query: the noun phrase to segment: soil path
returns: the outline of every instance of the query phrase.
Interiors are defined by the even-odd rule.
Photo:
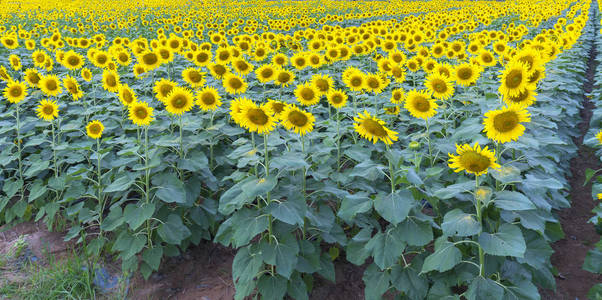
[[[597,170],[602,166],[594,150],[582,144],[589,127],[590,120],[593,114],[592,109],[596,106],[584,95],[583,100],[583,107],[580,112],[582,120],[578,125],[580,136],[573,140],[578,147],[578,155],[571,160],[571,175],[568,179],[571,187],[570,196],[572,207],[559,211],[559,219],[566,236],[552,245],[555,252],[552,256],[551,262],[559,270],[556,278],[557,288],[556,292],[548,291],[543,292],[543,299],[565,300],[586,299],[587,292],[594,285],[602,281],[602,276],[587,272],[581,268],[587,253],[599,239],[594,227],[588,220],[593,216],[592,210],[595,204],[591,196],[592,186],[591,182],[584,186],[586,168]],[[583,88],[586,94],[590,93],[594,87],[594,77],[597,65],[595,60],[598,53],[594,42],[589,54],[586,78]],[[592,5],[597,5],[595,0]]]

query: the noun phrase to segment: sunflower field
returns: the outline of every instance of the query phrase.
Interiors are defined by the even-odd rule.
[[[567,175],[570,171],[569,159],[576,155],[575,138],[588,53],[594,42],[601,46],[599,4],[588,0],[494,1],[297,1],[47,0],[2,3],[0,29],[0,224],[42,220],[49,228],[67,228],[65,240],[75,240],[91,258],[110,257],[120,262],[125,275],[139,272],[146,278],[159,269],[162,261],[206,240],[237,249],[231,270],[238,300],[250,295],[268,299],[308,299],[316,276],[335,282],[335,261],[364,266],[365,299],[380,299],[386,294],[401,299],[540,299],[539,289],[555,289],[551,244],[564,236],[555,211],[569,206]],[[587,142],[601,151],[594,136],[602,126],[602,105],[593,117]],[[601,273],[602,247],[591,251],[588,269]],[[593,191],[602,199],[602,176]],[[600,229],[602,211],[599,205],[597,222]]]

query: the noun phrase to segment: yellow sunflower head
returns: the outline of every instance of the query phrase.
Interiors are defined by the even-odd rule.
[[[520,107],[527,107],[532,105],[536,100],[537,93],[535,91],[535,85],[529,85],[525,90],[514,96],[507,96],[503,97],[504,102],[509,106],[514,105]]]
[[[405,99],[405,91],[401,88],[397,88],[392,91],[392,95],[390,99],[390,102],[394,104],[402,104]]]
[[[120,101],[125,107],[129,106],[137,102],[137,97],[134,91],[126,84],[121,84],[119,88],[119,93],[118,91]]]
[[[196,103],[203,111],[216,110],[222,104],[218,90],[212,87],[205,87],[197,93]]]
[[[328,93],[330,89],[334,88],[334,82],[332,78],[328,75],[320,74],[316,74],[312,76],[311,81],[310,81],[312,86],[322,95],[326,94]]]
[[[119,75],[116,71],[106,70],[104,70],[102,78],[103,88],[108,91],[114,93],[118,92],[119,86],[120,84],[119,79],[120,81]]]
[[[281,69],[277,72],[275,79],[275,83],[283,87],[286,87],[293,82],[295,78],[295,74],[289,70]]]
[[[596,139],[598,140],[599,144],[601,144],[602,146],[602,130],[600,130],[596,135]]]
[[[435,115],[438,106],[434,99],[428,93],[424,91],[419,91],[413,90],[408,92],[404,106],[410,113],[413,116],[417,118],[425,119],[425,120]]]
[[[267,105],[263,105],[259,107],[253,103],[253,104],[246,103],[240,107],[239,120],[240,125],[245,128],[251,132],[256,132],[260,134],[268,134],[275,128],[277,120],[276,119],[273,112]]]
[[[56,96],[62,92],[62,88],[60,84],[59,78],[55,75],[46,75],[40,80],[39,85],[39,86],[44,94],[51,96]]]
[[[162,59],[161,57],[157,52],[145,50],[139,57],[138,59],[138,63],[144,67],[146,71],[152,70],[156,68],[162,63]]]
[[[397,134],[398,133],[389,129],[385,126],[385,122],[371,115],[365,109],[363,113],[359,113],[357,117],[354,117],[354,128],[357,133],[362,137],[367,139],[375,144],[379,141],[381,141],[390,146],[393,142],[398,140]]]
[[[227,65],[219,64],[212,64],[208,66],[208,68],[212,76],[217,79],[223,79],[230,71],[229,67]]]
[[[498,90],[503,96],[508,97],[517,96],[526,89],[529,84],[528,79],[528,69],[527,65],[519,61],[511,61],[502,72],[500,76],[500,86]]]
[[[63,84],[67,90],[72,96],[75,101],[79,100],[83,95],[83,92],[80,87],[76,79],[68,75],[63,79]]]
[[[75,70],[79,69],[83,66],[84,62],[83,56],[80,54],[72,50],[70,50],[65,54],[63,58],[62,63],[68,70]]]
[[[434,73],[427,76],[425,83],[424,83],[428,90],[435,98],[444,100],[448,99],[453,95],[454,91],[454,87],[450,79],[437,73]]]
[[[128,106],[128,112],[129,118],[135,125],[140,126],[146,126],[150,125],[150,122],[154,119],[153,114],[153,108],[149,106],[146,102],[139,102],[135,101]]]
[[[255,72],[257,79],[262,83],[266,83],[271,81],[274,80],[276,76],[278,71],[278,67],[275,66],[270,64],[265,64],[256,69]]]
[[[336,109],[342,108],[346,105],[348,97],[346,93],[344,91],[336,89],[332,89],[328,92],[327,97],[327,99],[330,105]]]
[[[318,91],[309,83],[305,83],[297,86],[295,93],[296,98],[301,104],[305,106],[309,106],[314,105],[318,103],[320,99],[320,95]]]
[[[91,138],[95,139],[99,139],[101,137],[104,130],[104,125],[98,120],[92,120],[94,121],[89,122],[86,128],[87,135]]]
[[[476,82],[480,76],[482,69],[475,65],[467,63],[463,63],[455,67],[453,73],[453,78],[457,84],[464,86],[469,86]]]
[[[27,87],[25,83],[24,82],[10,81],[5,88],[3,94],[6,99],[11,103],[15,104],[20,102],[26,98],[27,94]]]
[[[40,103],[37,108],[37,115],[39,119],[42,119],[46,121],[51,121],[58,117],[58,113],[59,111],[58,106],[56,101],[51,101],[44,99],[46,100],[41,100]]]
[[[311,113],[304,111],[293,104],[284,107],[284,109],[280,115],[281,123],[287,130],[291,130],[302,136],[309,132],[311,132],[313,129],[315,118]]]
[[[386,86],[386,83],[381,75],[372,73],[368,73],[370,74],[365,74],[365,76],[363,80],[365,90],[376,94],[380,94]]]
[[[342,77],[343,81],[346,86],[352,91],[360,91],[365,88],[364,79],[364,75],[361,71],[357,69],[352,67],[349,67],[343,72]]]
[[[246,81],[242,78],[234,74],[230,73],[228,73],[223,77],[222,82],[223,86],[228,94],[237,94],[244,93],[247,89],[248,85]]]
[[[29,86],[33,88],[33,87],[37,87],[41,79],[41,74],[35,69],[30,68],[25,71],[25,79]]]
[[[90,82],[92,78],[92,74],[90,70],[86,68],[82,68],[81,71],[81,76],[86,82]]]
[[[251,106],[255,105],[256,106],[253,101],[247,98],[238,98],[236,99],[231,101],[230,104],[230,115],[233,120],[238,124],[241,126],[241,116],[242,108],[245,106],[251,105]]]
[[[169,94],[177,85],[176,83],[168,79],[164,78],[156,82],[153,89],[155,93],[158,100],[162,102],[165,102]]]
[[[202,87],[205,83],[205,76],[204,78],[205,73],[198,70],[194,68],[188,68],[182,71],[182,78],[193,88]]]
[[[518,106],[513,105],[497,110],[493,110],[485,113],[485,118],[483,122],[484,126],[484,130],[486,133],[488,138],[499,143],[504,143],[516,140],[524,133],[525,128],[521,123],[526,122],[530,122],[530,116],[527,110]]]
[[[169,93],[166,98],[164,104],[166,105],[166,109],[169,113],[177,115],[182,115],[183,113],[191,110],[194,104],[194,99],[193,95],[190,90],[182,87],[176,86]]]
[[[461,145],[456,145],[456,151],[457,155],[449,154],[448,166],[456,172],[466,171],[468,173],[474,174],[478,176],[486,174],[489,168],[494,168],[496,169],[500,167],[496,162],[495,151],[489,150],[487,146],[481,148],[477,142],[472,147],[468,144]]]

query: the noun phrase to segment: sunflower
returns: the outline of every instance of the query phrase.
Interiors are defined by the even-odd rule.
[[[400,110],[399,106],[393,106],[391,107],[385,107],[384,110],[386,114],[391,115],[398,115],[400,111]]]
[[[83,56],[81,54],[77,53],[72,50],[69,50],[64,56],[62,63],[68,70],[75,70],[79,69],[83,66],[84,62]]]
[[[101,137],[104,130],[104,126],[101,122],[97,120],[92,121],[87,124],[86,129],[87,134],[90,138],[97,139]]]
[[[545,73],[545,68],[542,66],[538,66],[540,67],[536,67],[528,78],[528,83],[531,85],[536,85],[541,79],[545,78],[546,74]]]
[[[287,105],[286,103],[281,101],[270,99],[268,99],[267,105],[268,105],[270,109],[274,112],[275,116],[279,118],[281,114],[284,110]]]
[[[277,67],[273,65],[269,64],[265,64],[255,70],[255,73],[258,80],[262,83],[266,83],[270,81],[274,80],[277,74]]]
[[[278,53],[272,57],[272,63],[274,64],[282,67],[288,64],[288,58],[286,55],[282,53]]]
[[[320,74],[316,74],[312,76],[311,81],[310,81],[312,86],[322,95],[324,95],[328,93],[334,86],[334,82],[332,78],[328,75]]]
[[[335,89],[331,89],[327,94],[327,99],[330,105],[334,107],[336,109],[338,109],[345,106],[347,102],[348,97],[346,93],[344,91]]]
[[[260,134],[268,134],[275,128],[277,119],[274,116],[273,112],[267,105],[263,105],[259,107],[252,102],[250,103],[246,103],[240,107],[240,112],[238,115],[240,125],[245,128],[251,132],[256,132]]]
[[[237,58],[232,61],[231,65],[232,65],[234,69],[239,75],[244,76],[250,73],[254,68],[254,66],[243,58]]]
[[[479,53],[478,60],[481,65],[488,66],[495,66],[497,63],[492,53],[486,50],[483,50]]]
[[[195,88],[202,87],[205,83],[206,82],[204,77],[205,73],[198,70],[194,68],[188,68],[182,71],[182,77],[191,87]]]
[[[153,89],[155,93],[158,100],[162,102],[165,102],[169,94],[177,85],[176,83],[168,79],[164,78],[156,82]]]
[[[407,95],[404,107],[409,111],[411,115],[417,118],[428,119],[436,114],[436,110],[438,106],[434,99],[432,99],[428,93],[424,91],[420,91],[412,90]]]
[[[102,51],[99,51],[95,52],[91,60],[94,65],[99,68],[105,68],[111,60],[111,58],[108,52]]]
[[[599,144],[602,144],[602,130],[600,130],[596,135],[596,139],[598,140]]]
[[[43,68],[46,61],[47,53],[42,50],[37,50],[32,53],[32,60],[34,64],[34,66],[39,68]]]
[[[5,88],[3,94],[6,99],[11,103],[16,103],[14,104],[21,102],[27,95],[27,87],[25,83],[24,82],[10,81]]]
[[[381,75],[372,73],[369,73],[364,75],[363,84],[364,82],[364,89],[367,91],[372,92],[379,95],[386,86],[386,82],[383,79]]]
[[[511,61],[505,68],[500,76],[500,86],[498,90],[500,93],[506,97],[510,97],[517,96],[527,88],[528,84],[528,69],[526,65],[518,61]]]
[[[38,87],[38,85],[41,79],[41,76],[39,72],[35,69],[30,68],[26,70],[24,75],[26,81],[30,87]]]
[[[16,71],[21,70],[22,67],[21,60],[18,55],[13,54],[9,56],[9,60],[12,68]]]
[[[135,125],[142,126],[148,126],[153,119],[153,108],[149,106],[146,102],[139,102],[135,101],[130,105],[128,106],[128,110],[129,118]]]
[[[477,176],[486,174],[489,168],[497,169],[501,166],[496,163],[495,151],[489,150],[487,146],[481,148],[477,142],[472,148],[468,143],[461,146],[456,144],[456,151],[457,155],[448,154],[449,157],[448,166],[454,170],[454,172],[460,172],[465,170],[467,173],[471,173]]]
[[[63,84],[67,90],[72,96],[75,101],[79,100],[83,95],[83,91],[80,88],[78,83],[75,78],[72,77],[68,75],[63,79]]]
[[[175,86],[169,93],[166,98],[164,102],[167,111],[172,114],[181,115],[185,112],[190,111],[194,104],[194,98],[190,90],[179,86]]]
[[[453,71],[453,78],[457,84],[464,86],[469,86],[476,82],[480,75],[481,70],[478,66],[471,64],[467,63],[463,63],[455,67]]]
[[[521,63],[526,66],[527,72],[529,76],[542,64],[541,57],[538,52],[534,49],[530,48],[525,48],[517,53],[513,56],[512,61]]]
[[[47,76],[43,76],[39,83],[39,87],[42,91],[45,94],[51,96],[56,96],[62,92],[62,87],[61,89],[59,78],[55,75],[45,75]]]
[[[291,130],[302,136],[309,132],[313,130],[314,123],[316,118],[310,113],[302,110],[293,104],[286,106],[280,116],[281,123],[286,130]]]
[[[59,110],[56,101],[42,100],[41,99],[40,103],[37,108],[37,115],[39,119],[42,119],[46,121],[51,121],[55,119],[58,115]]]
[[[345,85],[352,91],[360,91],[365,87],[364,80],[364,74],[359,70],[353,67],[348,67],[343,73],[342,78]]]
[[[5,67],[0,65],[0,79],[1,79],[7,82],[12,81],[12,79],[10,75],[8,73]]]
[[[113,93],[118,92],[119,86],[120,84],[119,79],[120,81],[119,74],[115,71],[105,70],[103,73],[102,78],[103,88],[108,91]]]
[[[243,107],[247,105],[255,105],[252,100],[251,100],[247,98],[238,98],[230,102],[230,115],[233,120],[238,124],[242,126],[241,123],[241,118],[240,114],[242,110]]]
[[[286,87],[293,82],[295,78],[295,74],[292,72],[288,70],[282,69],[280,69],[276,75],[275,79],[275,83],[281,86],[282,87]]]
[[[90,82],[92,78],[92,74],[90,70],[86,68],[82,68],[81,71],[81,76],[86,82]]]
[[[232,94],[236,94],[243,93],[247,90],[248,85],[244,79],[234,74],[230,73],[227,73],[223,78],[222,83],[227,93]]]
[[[308,64],[307,53],[297,52],[299,53],[295,53],[291,58],[291,65],[297,69],[298,70],[304,69]]]
[[[199,67],[206,66],[210,64],[212,57],[212,52],[209,50],[199,50],[195,52],[194,53],[192,62]]]
[[[309,106],[314,105],[318,103],[320,99],[320,95],[318,91],[309,83],[306,83],[298,85],[295,91],[295,95],[297,99],[301,104],[305,106]]]
[[[388,145],[391,145],[393,141],[397,141],[398,139],[397,135],[398,133],[389,129],[385,126],[385,122],[371,115],[364,109],[364,112],[358,114],[358,117],[354,117],[354,125],[355,131],[359,133],[360,136],[367,139],[375,144],[379,141],[381,141]]]
[[[484,130],[486,133],[488,138],[499,143],[504,143],[516,140],[523,135],[525,128],[521,123],[524,122],[530,122],[530,116],[526,109],[513,105],[497,110],[488,111],[485,115],[485,118],[483,122],[484,126]]]
[[[203,111],[216,110],[222,104],[218,90],[212,87],[205,87],[197,93],[196,99],[196,103]]]
[[[120,84],[118,94],[120,102],[126,107],[131,105],[132,104],[137,102],[137,98],[136,95],[132,89],[126,84]]]
[[[526,89],[519,94],[515,96],[511,96],[503,97],[504,102],[508,105],[514,105],[520,107],[527,107],[532,105],[536,100],[537,93],[535,91],[535,85],[529,85]]]
[[[161,56],[156,52],[155,52],[147,50],[142,53],[141,54],[138,59],[138,63],[144,67],[146,71],[152,70],[156,68],[162,63],[161,58]]]
[[[216,79],[222,79],[225,75],[229,74],[230,71],[227,65],[217,64],[211,64],[206,67],[210,70],[211,75]]]
[[[446,77],[436,73],[427,76],[425,83],[424,83],[428,90],[435,98],[444,100],[449,99],[453,95],[454,91],[454,87],[450,79]]]

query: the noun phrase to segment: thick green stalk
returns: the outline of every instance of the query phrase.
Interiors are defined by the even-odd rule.
[[[426,127],[427,138],[428,148],[429,159],[431,163],[431,166],[435,165],[434,164],[434,160],[432,156],[432,151],[430,135],[430,129],[428,119],[425,119]]]
[[[21,200],[24,196],[24,190],[23,173],[22,154],[20,128],[20,120],[19,103],[16,103],[16,126],[17,140],[18,162],[18,168],[19,178],[23,184],[21,184],[20,193]]]
[[[478,197],[476,195],[479,185],[478,176],[475,176],[475,194],[476,210],[478,223],[482,226],[482,206],[481,199]],[[479,245],[478,251],[479,255],[479,263],[480,267],[479,272],[479,276],[483,276],[484,274],[484,266],[485,268],[484,261],[484,253],[482,247]],[[482,228],[480,233],[479,231],[479,237],[482,231]]]
[[[57,138],[55,136],[54,121],[51,121],[52,142],[53,157],[53,161],[55,176],[57,179],[59,176],[58,166],[57,164],[56,145],[55,139]]]
[[[264,134],[264,155],[265,161],[264,163],[266,180],[268,180],[269,174],[269,161],[268,146],[267,142],[268,142],[268,133]],[[273,219],[271,214],[269,214],[268,233],[269,234],[268,239],[269,243],[272,243],[272,227]],[[270,203],[271,201],[270,194],[269,190],[266,194],[266,205],[267,207]]]
[[[148,166],[149,157],[148,156],[148,125],[144,129],[144,144],[145,178],[145,202],[148,206],[150,202],[150,170]],[[151,231],[151,227],[150,220],[146,220],[147,240],[147,244],[149,248],[152,248]]]
[[[97,165],[98,195],[98,199],[100,208],[99,213],[99,236],[102,237],[103,235],[103,231],[101,226],[102,224],[103,219],[104,203],[104,198],[102,194],[101,170],[101,163],[100,142],[100,138],[98,138],[97,140],[96,138],[97,144]]]

